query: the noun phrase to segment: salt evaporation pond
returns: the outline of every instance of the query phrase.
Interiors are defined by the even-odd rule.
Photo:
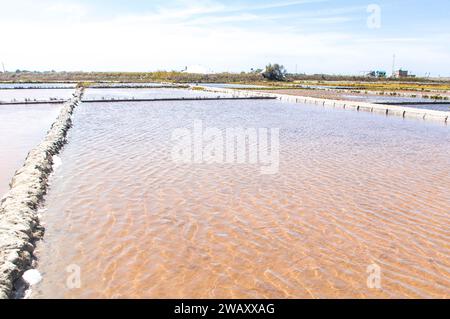
[[[206,87],[220,88],[237,89],[243,89],[248,88],[246,89],[259,88],[265,88],[268,86],[257,85],[243,84],[223,83],[193,83],[190,85],[198,85]]]
[[[37,89],[59,88],[68,89],[77,87],[75,83],[0,83],[0,90],[3,89],[26,89],[28,88]]]
[[[26,98],[27,100],[47,101],[53,99],[63,100],[67,100],[71,98],[73,93],[74,93],[74,89],[8,89],[6,90],[0,90],[0,102],[9,102],[13,101],[20,102],[24,102]]]
[[[110,88],[121,88],[125,87],[136,88],[157,88],[170,86],[174,86],[177,84],[165,83],[157,83],[145,82],[137,83],[111,82],[106,82],[102,83],[98,83],[90,86],[90,89],[95,88],[99,88],[103,87]]]
[[[379,298],[450,297],[450,131],[444,124],[298,104],[269,101],[192,101],[137,103],[82,103],[76,110],[68,144],[61,154],[62,164],[52,177],[43,220],[46,227],[45,239],[37,246],[38,268],[44,280],[33,289],[33,298],[311,298],[370,297]],[[190,128],[200,119],[205,127],[228,128],[280,128],[280,156],[279,173],[263,176],[257,164],[182,164],[171,161],[172,135],[176,128]],[[372,267],[380,267],[382,289],[370,289],[367,284]],[[191,95],[189,91],[173,90],[174,94]],[[154,93],[165,95],[166,89]]]
[[[427,98],[417,97],[412,97],[392,96],[360,95],[344,95],[343,97],[351,100],[362,101],[372,103],[381,103],[379,104],[388,103],[406,103],[402,106],[421,109],[425,109],[441,111],[450,111],[450,101],[446,100],[435,100]],[[418,102],[427,104],[414,104]],[[433,103],[434,102],[439,102],[439,104]],[[412,104],[406,104],[411,102]]]
[[[29,151],[43,140],[47,132],[57,117],[60,109],[60,106],[50,105],[0,105],[0,147],[1,151],[0,168],[0,198],[5,194],[9,188],[9,184],[16,170],[21,168]]]
[[[84,100],[112,99],[129,99],[133,98],[140,99],[150,99],[173,98],[177,98],[210,97],[227,96],[226,94],[216,93],[197,90],[176,89],[166,88],[155,89],[143,88],[138,89],[122,88],[121,89],[115,88],[109,88],[103,89],[88,89],[84,95]]]

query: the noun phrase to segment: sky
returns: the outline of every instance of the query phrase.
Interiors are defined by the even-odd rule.
[[[395,55],[395,67],[406,69],[417,75],[450,76],[450,1],[446,0],[277,0],[199,0],[38,0],[0,0],[0,60],[7,70],[106,71],[131,71],[181,70],[188,66],[200,66],[215,72],[240,72],[264,67],[267,63],[281,63],[292,73],[360,74],[371,70],[384,70],[391,74]]]

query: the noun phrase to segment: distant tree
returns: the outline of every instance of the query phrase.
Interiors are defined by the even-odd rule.
[[[264,73],[263,72],[263,77],[269,80],[274,81],[284,81],[286,77],[287,72],[283,65],[276,64],[270,64],[266,66],[266,69]]]

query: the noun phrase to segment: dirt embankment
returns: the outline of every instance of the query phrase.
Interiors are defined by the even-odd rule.
[[[381,97],[390,97],[394,99],[398,97],[407,97],[430,98],[430,103],[434,101],[433,97],[433,93],[428,93],[409,91],[381,92],[383,91],[348,90],[324,89],[281,89],[277,90],[271,90],[269,91],[259,90],[260,93],[268,92],[272,93],[315,98],[339,100],[344,101],[353,101],[357,102],[362,100],[359,98],[370,97],[374,98]],[[443,98],[450,98],[450,93],[445,92],[438,94]]]
[[[66,141],[66,135],[72,124],[71,120],[74,109],[80,101],[83,93],[82,89],[77,89],[72,99],[64,105],[58,117],[47,134],[43,142],[30,151],[22,168],[17,171],[10,184],[11,190],[0,200],[0,299],[11,298],[14,291],[14,283],[21,277],[24,272],[32,267],[33,255],[36,241],[43,237],[44,230],[39,221],[37,210],[39,205],[47,191],[48,179],[53,169],[53,157],[59,153]]]

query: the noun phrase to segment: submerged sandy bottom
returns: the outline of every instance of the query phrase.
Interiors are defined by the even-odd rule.
[[[62,166],[56,170],[46,202],[47,211],[42,215],[47,232],[38,249],[39,267],[44,279],[33,291],[33,298],[114,298],[239,298],[450,297],[450,132],[445,125],[370,114],[280,103],[276,101],[202,102],[83,104],[76,111],[69,141],[62,154]],[[177,127],[191,127],[194,119],[203,120],[204,125],[218,127],[280,127],[280,171],[274,175],[261,175],[257,165],[195,164],[177,164],[171,161],[171,133]],[[375,263],[381,270],[381,289],[369,289],[367,268]]]
[[[0,148],[1,152],[0,163],[0,198],[8,191],[10,182],[15,172],[22,166],[29,151],[43,140],[47,132],[57,117],[61,106],[49,105],[4,105],[0,107]]]

